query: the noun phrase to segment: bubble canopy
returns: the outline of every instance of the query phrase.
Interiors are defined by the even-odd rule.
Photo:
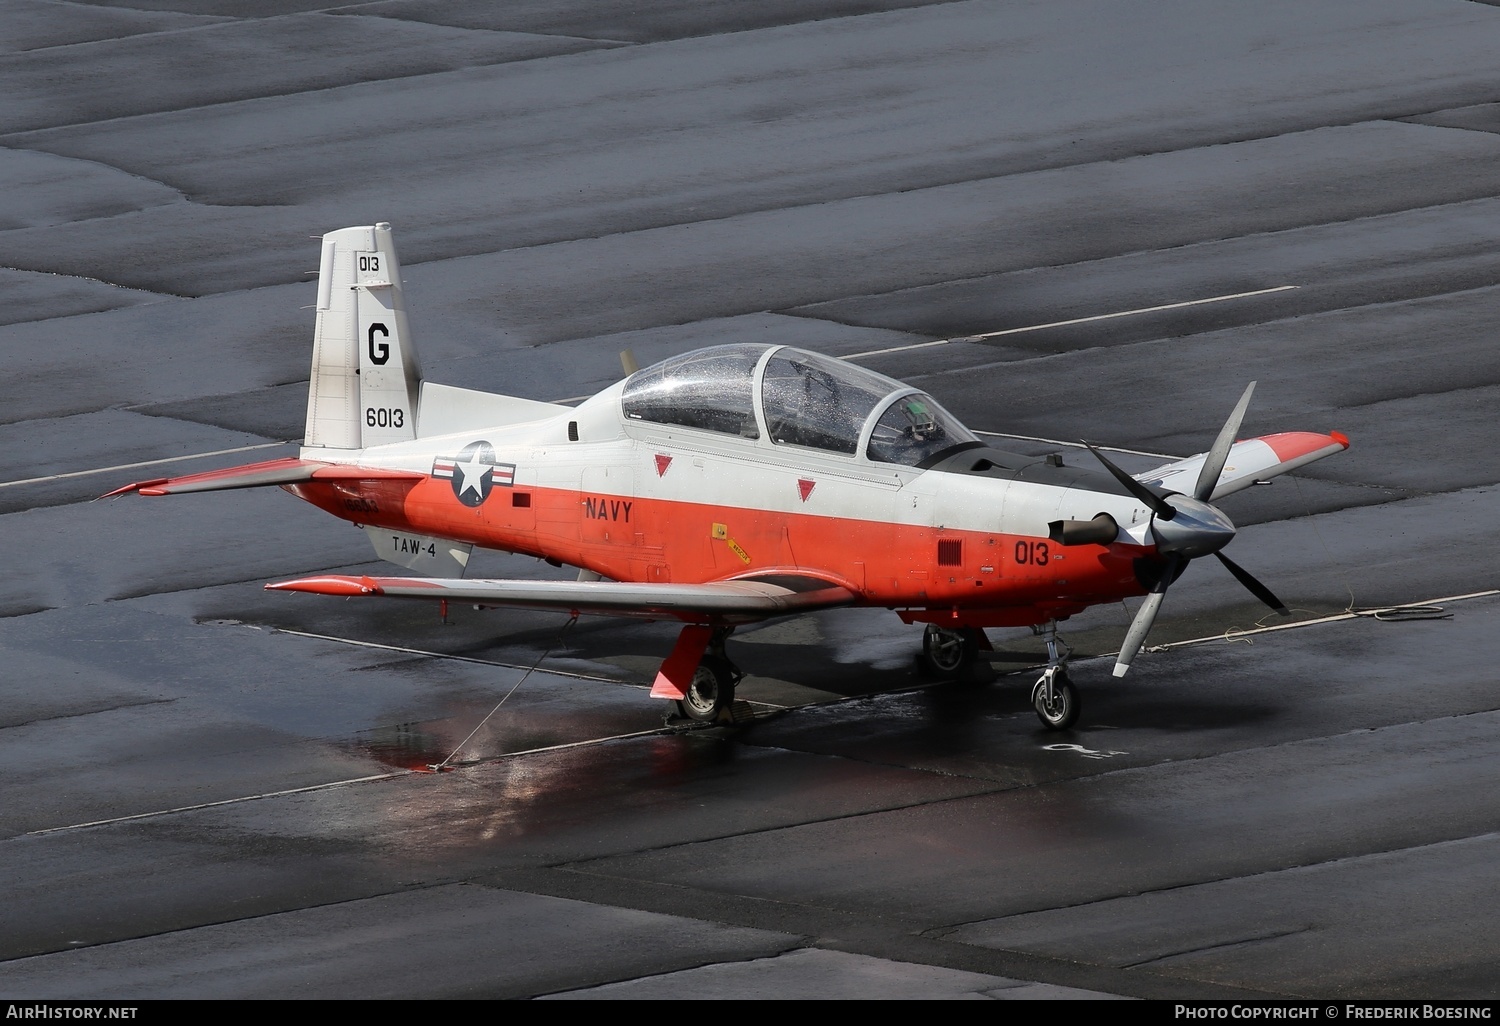
[[[894,379],[838,359],[789,347],[742,343],[707,348],[665,360],[629,376],[621,394],[625,419],[689,428],[753,440],[769,439],[772,445],[823,451],[885,463],[920,467],[954,448],[978,442],[977,438],[929,396]]]

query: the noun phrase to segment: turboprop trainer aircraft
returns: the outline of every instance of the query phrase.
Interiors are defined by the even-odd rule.
[[[845,361],[778,345],[727,344],[680,355],[634,373],[574,408],[424,381],[408,329],[390,225],[337,230],[323,237],[309,403],[301,456],[170,479],[133,483],[108,494],[157,495],[275,485],[365,530],[379,557],[417,572],[415,577],[324,575],[271,584],[267,588],[339,596],[388,596],[679,621],[685,625],[656,677],[652,696],[673,700],[683,716],[708,722],[727,715],[740,674],[725,655],[725,640],[739,624],[839,606],[887,607],[908,623],[924,623],[923,660],[934,672],[952,675],[986,647],[985,627],[1034,626],[1047,643],[1048,665],[1032,689],[1032,703],[1047,728],[1068,729],[1080,711],[1055,624],[1092,605],[1144,594],[1113,671],[1122,677],[1145,640],[1167,590],[1191,559],[1211,555],[1267,606],[1287,611],[1267,588],[1221,553],[1236,529],[1211,501],[1348,448],[1343,435],[1298,432],[1234,441],[1254,386],[1246,391],[1208,451],[1132,477],[1090,446],[1102,470],[992,449],[922,391]],[[464,579],[474,546],[531,555],[581,569],[577,581]]]

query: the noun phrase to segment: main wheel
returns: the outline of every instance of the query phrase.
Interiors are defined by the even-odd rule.
[[[688,719],[700,722],[715,722],[733,704],[735,685],[734,675],[726,661],[713,656],[705,656],[699,663],[685,697],[676,703],[681,714]]]
[[[1052,730],[1066,730],[1074,725],[1082,709],[1077,691],[1065,673],[1058,671],[1053,681],[1051,701],[1049,701],[1045,679],[1037,681],[1032,693],[1033,707],[1044,726]]]
[[[950,677],[959,674],[974,660],[978,647],[977,637],[972,629],[964,628],[955,630],[929,625],[924,633],[923,639],[922,662],[923,669],[933,676]]]

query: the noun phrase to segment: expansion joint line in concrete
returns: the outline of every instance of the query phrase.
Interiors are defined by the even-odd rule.
[[[1269,625],[1242,630],[1229,629],[1220,634],[1151,646],[1146,651],[1161,652],[1218,641],[1235,641],[1262,634],[1364,618],[1370,618],[1390,622],[1401,622],[1413,619],[1430,619],[1447,615],[1441,606],[1446,603],[1452,603],[1500,595],[1500,588],[1470,593],[1436,598],[1391,606],[1360,609],[1350,608],[1341,613],[1290,623]]]
[[[276,633],[346,645],[451,661],[462,662],[513,670],[526,671],[532,668],[526,665],[455,654],[375,642],[371,642],[285,628],[275,628]],[[624,680],[552,668],[545,671],[548,675],[589,682],[619,685],[641,689],[650,688],[650,683]]]
[[[1170,311],[1297,290],[1301,286],[1287,284],[1268,288],[1113,312],[1038,324],[996,330],[968,336],[959,336],[850,354],[840,359],[850,360],[964,342],[982,342],[997,338],[1026,333]]]
[[[278,441],[236,447],[172,457],[163,458],[51,475],[0,482],[0,488],[4,488],[84,477],[102,473],[122,471],[166,464],[282,446],[291,443]]]

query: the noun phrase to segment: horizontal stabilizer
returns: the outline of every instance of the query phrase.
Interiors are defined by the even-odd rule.
[[[347,597],[368,595],[448,600],[485,606],[525,608],[655,619],[673,618],[694,623],[740,623],[849,604],[856,597],[848,589],[809,577],[796,582],[731,581],[696,584],[638,583],[607,581],[539,581],[480,579],[471,580],[327,575],[269,584],[265,588]]]
[[[100,498],[108,498],[136,492],[143,495],[154,496],[280,485],[313,481],[421,480],[426,476],[418,472],[378,469],[289,458],[283,458],[254,464],[205,472],[176,478],[163,478],[133,483],[107,493]]]
[[[490,393],[423,381],[420,394],[420,437],[487,430],[492,428],[546,419],[570,411],[571,407],[517,397]]]
[[[1240,441],[1232,446],[1217,483],[1207,501],[1212,501],[1345,450],[1350,446],[1349,438],[1340,433],[1289,432]],[[1206,452],[1134,476],[1143,484],[1191,495],[1207,457]]]

